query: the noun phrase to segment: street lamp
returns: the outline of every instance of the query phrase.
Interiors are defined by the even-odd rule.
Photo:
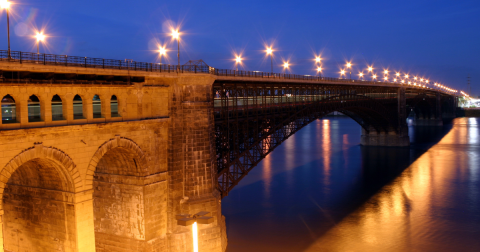
[[[7,24],[8,42],[8,59],[10,59],[11,58],[10,43],[9,23],[9,10],[11,3],[7,0],[0,0],[0,8],[6,10],[7,18]]]
[[[236,71],[238,71],[238,64],[241,64],[242,59],[241,56],[236,56],[235,63],[236,67]]]
[[[288,62],[284,62],[283,66],[284,68],[284,75],[286,73],[286,69],[288,69],[290,64]]]
[[[350,72],[349,70],[350,75],[350,79],[351,81],[351,68],[352,64],[349,62],[347,62],[346,66],[348,70],[349,68]]]
[[[272,47],[267,47],[266,50],[267,55],[270,55],[271,63],[271,74],[273,74],[273,61],[272,56],[273,58],[273,51]]]
[[[372,74],[372,81],[374,81],[377,77],[378,76],[374,74],[373,76]]]
[[[164,45],[163,48],[161,45],[159,48],[159,53],[160,63],[161,66],[162,62],[162,56],[165,55],[166,55],[167,50]]]
[[[375,69],[371,66],[368,67],[368,72],[372,72],[373,74],[373,69]]]
[[[344,76],[345,74],[345,70],[342,69],[340,72],[341,76]]]
[[[363,76],[364,76],[363,72],[360,72],[359,75],[360,79],[363,80]]]
[[[37,34],[35,36],[37,44],[37,54],[39,54],[39,46],[40,42],[43,42],[46,36],[42,33],[44,32],[37,32]]]
[[[321,77],[322,67],[320,66],[318,67],[317,68],[317,73],[319,76],[320,77]]]
[[[315,62],[317,63],[321,63],[321,57],[317,56],[316,55]]]
[[[177,51],[178,65],[178,71],[180,68],[180,51],[179,47],[180,41],[180,33],[178,29],[174,30],[172,28],[171,34],[172,38],[177,40],[177,45],[178,49]]]
[[[193,244],[194,252],[198,252],[198,232],[197,223],[200,224],[208,224],[213,223],[214,220],[213,217],[206,216],[210,213],[209,212],[204,211],[200,212],[197,212],[199,213],[193,215],[185,214],[180,214],[176,215],[177,224],[181,226],[188,226],[192,225]]]

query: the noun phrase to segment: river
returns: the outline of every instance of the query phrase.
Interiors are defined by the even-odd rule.
[[[457,118],[451,124],[440,127],[409,127],[411,146],[407,148],[359,146],[361,129],[355,121],[345,117],[326,117],[312,123],[291,137],[271,153],[240,182],[222,201],[222,213],[226,216],[228,243],[227,252],[250,251],[418,251],[480,251],[480,118]]]

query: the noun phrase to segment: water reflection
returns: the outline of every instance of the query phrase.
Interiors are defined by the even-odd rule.
[[[454,126],[411,128],[412,148],[376,148],[359,146],[360,136],[360,127],[353,120],[341,118],[328,118],[328,122],[320,121],[311,124],[308,131],[302,130],[269,155],[269,160],[260,164],[223,201],[223,213],[227,216],[228,251],[477,251],[480,246],[480,182],[478,178],[480,148],[478,138],[478,119],[455,119]],[[254,173],[264,174],[265,165],[271,167],[271,177],[259,179]],[[267,180],[269,185],[268,197],[261,193]],[[304,138],[315,139],[305,146]],[[297,160],[298,156],[308,160]],[[336,124],[336,132],[331,130]]]

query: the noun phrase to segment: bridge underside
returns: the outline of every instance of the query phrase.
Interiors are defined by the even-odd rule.
[[[378,87],[298,84],[292,83],[249,83],[221,82],[217,81],[213,86],[215,114],[215,132],[219,188],[223,197],[266,156],[284,141],[310,123],[334,111],[338,111],[348,116],[357,122],[362,128],[361,144],[369,146],[395,146],[400,147],[409,145],[408,129],[406,122],[409,111],[436,111],[437,107],[419,106],[425,96],[436,100],[440,99],[432,92],[418,93],[418,91],[395,87]],[[431,116],[426,119],[437,120],[436,116]]]

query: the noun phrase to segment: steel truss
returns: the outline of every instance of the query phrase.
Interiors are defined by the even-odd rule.
[[[389,87],[345,86],[322,84],[314,85],[310,84],[254,83],[218,82],[213,85],[215,117],[215,135],[217,158],[217,168],[218,188],[224,197],[254,167],[267,155],[292,135],[310,123],[334,111],[339,111],[349,116],[359,123],[367,131],[388,132],[397,130],[398,126],[397,92],[399,88]]]

